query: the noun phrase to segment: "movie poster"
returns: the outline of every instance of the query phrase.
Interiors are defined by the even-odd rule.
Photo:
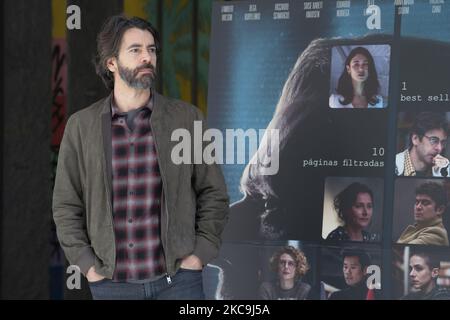
[[[222,146],[216,149],[216,159],[222,166],[231,202],[229,222],[224,232],[224,241],[219,258],[210,265],[205,278],[208,297],[216,299],[378,299],[427,298],[447,295],[448,280],[443,279],[444,266],[448,260],[448,236],[449,156],[447,142],[450,117],[450,4],[445,0],[417,0],[277,1],[215,1],[212,11],[208,100],[208,125],[221,133]],[[431,282],[420,284],[413,272],[418,260],[430,273]],[[440,250],[435,260],[425,255],[436,248]]]

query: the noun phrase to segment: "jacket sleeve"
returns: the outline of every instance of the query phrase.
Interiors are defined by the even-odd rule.
[[[228,219],[229,205],[229,199],[223,175],[221,169],[217,163],[206,164],[204,160],[199,164],[194,164],[193,173],[193,187],[197,197],[196,228],[196,240],[193,254],[200,258],[204,266],[217,256],[221,243],[221,234]],[[206,127],[205,120],[199,110],[195,107],[196,113],[196,121],[202,121],[204,129]]]
[[[448,245],[447,235],[446,235],[445,231],[438,228],[428,228],[425,231],[420,233],[417,238],[407,243],[411,244],[430,245]]]
[[[80,155],[82,151],[81,142],[77,125],[76,119],[73,115],[67,122],[63,138],[60,147],[52,202],[53,216],[56,226],[57,235],[61,246],[70,264],[78,266],[83,274],[86,274],[90,267],[94,265],[95,257],[94,253],[90,245],[90,241],[87,234],[85,216],[85,207],[83,199],[82,174],[80,171]]]

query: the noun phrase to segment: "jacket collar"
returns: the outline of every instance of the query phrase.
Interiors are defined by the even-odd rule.
[[[442,224],[442,217],[438,216],[435,217],[429,220],[423,222],[417,223],[419,222],[415,223],[416,228],[417,227],[422,228],[428,227],[435,226]]]
[[[155,113],[159,115],[164,111],[165,103],[166,102],[163,96],[154,90],[152,90],[152,118]],[[102,116],[105,114],[111,115],[112,110],[111,109],[111,104],[113,100],[113,91],[111,91],[111,93],[107,96],[103,102],[101,109],[100,115]]]

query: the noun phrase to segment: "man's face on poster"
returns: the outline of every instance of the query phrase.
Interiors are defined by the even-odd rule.
[[[359,260],[359,256],[348,256],[344,258],[343,267],[343,272],[345,281],[348,286],[355,286],[359,284],[360,282],[364,280],[365,272],[365,268],[363,269]]]
[[[421,138],[416,134],[412,134],[412,139],[413,145],[416,151],[418,159],[426,164],[430,167],[434,165],[434,160],[437,155],[442,153],[446,143],[447,137],[443,129],[433,129],[426,132],[424,136]]]
[[[417,194],[416,197],[414,209],[414,218],[417,223],[425,222],[429,221],[442,214],[444,210],[442,206],[437,208],[436,202],[429,196],[424,194]]]

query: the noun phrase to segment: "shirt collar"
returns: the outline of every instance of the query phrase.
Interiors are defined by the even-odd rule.
[[[115,118],[113,117],[124,115],[125,113],[120,111],[116,104],[115,103],[114,94],[112,91],[111,96],[111,118]],[[147,108],[151,112],[153,108],[154,100],[154,94],[152,89],[150,89],[150,98],[145,106],[141,106]]]

